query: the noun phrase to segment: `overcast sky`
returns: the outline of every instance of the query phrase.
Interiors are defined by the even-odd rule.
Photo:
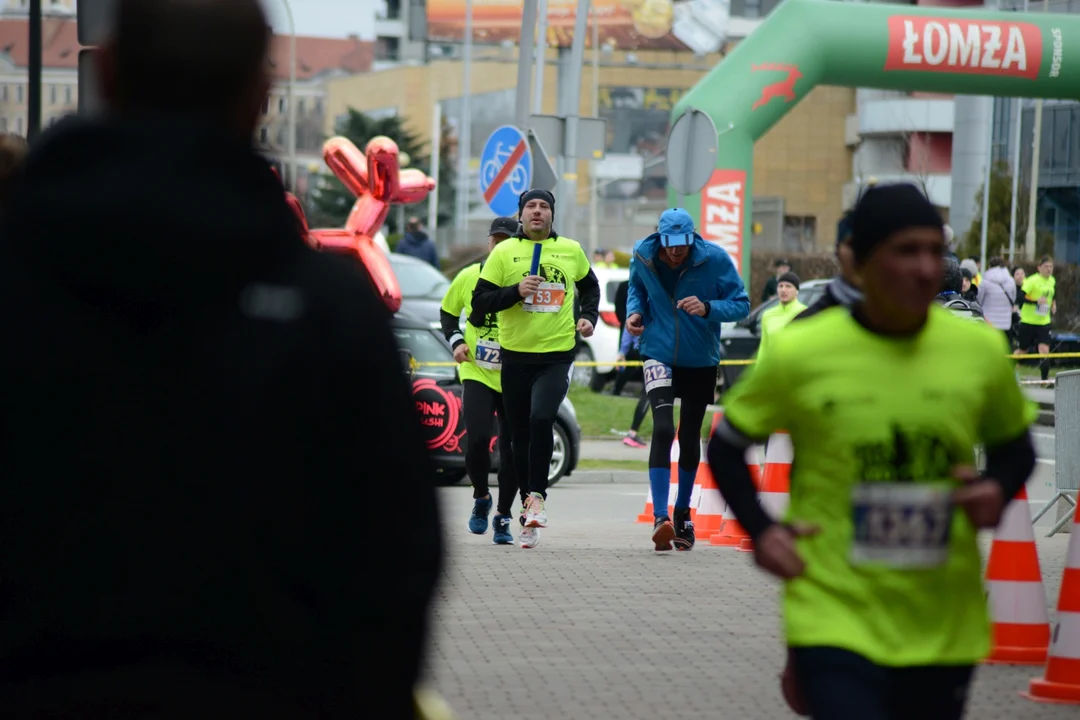
[[[374,8],[383,6],[378,0],[289,0],[293,11],[297,34],[330,37],[344,37],[350,34],[355,34],[366,39],[373,39],[374,34],[372,24]],[[284,0],[262,0],[271,17],[275,31],[287,34],[288,28],[284,6]]]

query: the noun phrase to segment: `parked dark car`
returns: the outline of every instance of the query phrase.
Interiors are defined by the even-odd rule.
[[[440,367],[419,367],[412,372],[413,396],[424,429],[426,442],[435,462],[442,483],[459,483],[465,477],[465,460],[466,434],[462,411],[462,389],[455,366]],[[410,358],[418,362],[453,362],[453,355],[440,330],[431,327],[427,320],[403,309],[394,316],[392,327],[408,373]],[[554,448],[548,482],[553,485],[576,469],[580,456],[581,431],[573,405],[567,397],[559,407],[554,430]],[[499,468],[499,454],[493,440],[491,451],[493,472]]]
[[[393,271],[398,281],[402,296],[402,309],[428,323],[430,327],[438,328],[440,323],[440,309],[442,301],[451,282],[440,272],[428,263],[409,256],[391,253],[388,257]]]

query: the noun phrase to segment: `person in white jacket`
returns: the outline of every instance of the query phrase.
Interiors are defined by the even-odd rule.
[[[978,290],[978,300],[986,320],[989,324],[1005,333],[1012,347],[1011,331],[1013,307],[1016,301],[1016,284],[1003,259],[998,256],[989,260],[989,268],[983,275]]]

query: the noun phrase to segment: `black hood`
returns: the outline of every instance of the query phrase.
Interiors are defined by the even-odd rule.
[[[141,312],[191,310],[226,293],[235,293],[251,280],[305,249],[278,178],[251,146],[194,119],[144,117],[131,120],[66,119],[43,135],[28,159],[23,182],[16,192],[2,231],[4,261],[13,261],[41,292],[71,292],[82,302],[109,309],[137,306]]]

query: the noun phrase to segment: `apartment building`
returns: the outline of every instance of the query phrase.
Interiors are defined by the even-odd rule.
[[[296,108],[296,189],[301,196],[307,192],[310,176],[323,170],[321,150],[324,139],[326,84],[331,79],[369,71],[374,63],[375,43],[352,36],[339,39],[297,36],[296,41],[296,81],[290,92]],[[81,47],[78,43],[73,0],[46,1],[43,35],[42,121],[46,127],[68,114],[76,112],[79,106],[78,55]],[[0,7],[0,132],[28,133],[28,64],[29,54],[27,9],[25,0],[7,0],[6,5]],[[271,64],[274,82],[256,136],[256,144],[284,171],[288,161],[288,109],[291,61],[289,36],[275,35],[272,41]]]
[[[294,185],[296,193],[302,197],[309,192],[312,177],[325,171],[321,150],[325,139],[327,86],[335,79],[369,71],[373,66],[377,44],[352,36],[342,39],[297,36],[296,41],[296,84],[291,88],[292,100],[296,106],[296,176]],[[288,144],[291,55],[289,36],[275,35],[271,46],[271,65],[274,82],[264,108],[256,139],[257,144],[274,162],[284,177],[288,177],[287,167],[290,161]]]

